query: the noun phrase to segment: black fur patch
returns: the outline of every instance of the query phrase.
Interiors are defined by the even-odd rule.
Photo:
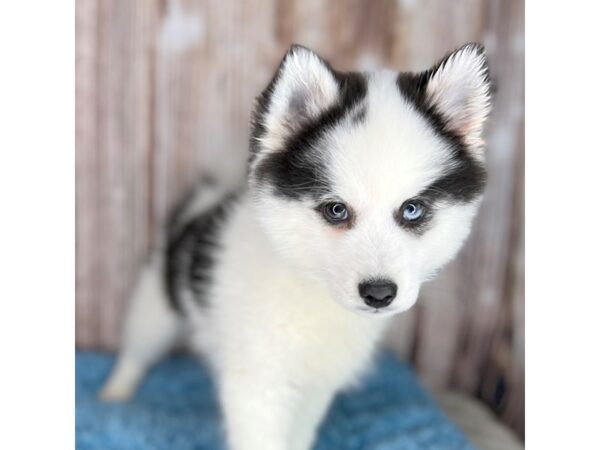
[[[402,94],[428,122],[435,132],[449,144],[453,154],[454,169],[449,172],[430,186],[423,194],[429,198],[434,199],[442,196],[446,198],[461,202],[468,202],[478,195],[482,193],[486,183],[486,168],[472,156],[468,147],[463,138],[448,127],[448,120],[428,100],[426,96],[427,86],[431,77],[437,70],[445,65],[452,54],[450,53],[430,69],[420,73],[400,73],[397,78],[397,86]],[[483,47],[477,44],[467,44],[474,46],[479,54],[483,53]],[[485,76],[489,82],[489,77],[486,64]]]
[[[363,74],[352,72],[337,72],[327,62],[322,61],[334,77],[339,87],[339,99],[314,119],[310,120],[297,132],[288,137],[283,144],[282,149],[277,149],[261,161],[255,169],[255,177],[258,182],[271,184],[275,194],[291,199],[299,199],[306,196],[317,198],[329,192],[330,183],[323,162],[323,151],[318,145],[325,132],[335,127],[346,117],[354,112],[353,120],[363,120],[367,110],[361,106],[358,110],[354,109],[367,95],[367,82]],[[262,94],[258,97],[253,115],[250,148],[251,162],[261,150],[259,140],[265,135],[264,118],[268,111],[272,95],[280,75],[281,65],[274,78]],[[298,46],[293,46],[291,52]]]
[[[464,148],[454,148],[454,168],[434,182],[421,193],[421,197],[425,197],[431,202],[440,199],[451,200],[465,203],[469,202],[482,193],[485,187],[487,178],[487,173],[484,166],[470,155],[467,152]]]
[[[352,113],[351,119],[354,124],[357,125],[364,122],[366,118],[367,110],[367,106],[362,104],[359,108]]]
[[[164,271],[166,289],[170,303],[176,311],[182,312],[182,301],[181,296],[191,292],[197,302],[201,305],[207,305],[206,288],[210,284],[214,262],[214,255],[219,246],[217,233],[219,224],[223,222],[236,196],[235,193],[225,197],[221,202],[183,224],[177,222],[185,206],[176,209],[170,221]],[[178,228],[171,229],[176,223]]]

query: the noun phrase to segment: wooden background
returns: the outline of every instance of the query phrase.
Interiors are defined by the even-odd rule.
[[[449,50],[471,40],[486,45],[498,92],[487,132],[490,176],[485,200],[470,239],[458,258],[434,281],[423,289],[421,302],[411,311],[399,317],[388,338],[394,350],[413,361],[425,382],[435,387],[451,386],[481,398],[523,437],[524,430],[524,253],[523,249],[524,83],[524,8],[522,0],[373,1],[271,0],[209,0],[205,1],[125,0],[78,0],[76,4],[76,206],[77,210],[76,341],[78,348],[116,349],[123,307],[138,269],[170,205],[208,164],[226,176],[242,177],[248,137],[248,121],[252,100],[263,89],[290,43],[295,42],[314,48],[340,69],[390,67],[405,70],[423,70]]]

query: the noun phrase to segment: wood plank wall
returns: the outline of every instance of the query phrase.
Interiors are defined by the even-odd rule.
[[[485,200],[468,243],[457,259],[422,291],[421,301],[412,311],[398,318],[387,340],[398,353],[411,359],[428,385],[450,386],[472,393],[487,402],[514,429],[524,434],[524,312],[523,189],[524,145],[524,6],[522,0],[371,1],[275,0],[77,0],[76,5],[76,85],[77,207],[76,338],[78,348],[113,349],[117,346],[122,309],[138,270],[168,209],[207,164],[227,178],[243,176],[251,101],[262,90],[289,44],[295,41],[315,49],[341,69],[387,67],[405,70],[422,70],[450,49],[471,40],[485,43],[498,92],[488,130],[490,178]]]

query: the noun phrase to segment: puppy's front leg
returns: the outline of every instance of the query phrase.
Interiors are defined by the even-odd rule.
[[[335,392],[327,389],[323,386],[317,390],[305,391],[300,407],[296,411],[293,427],[291,449],[294,450],[308,450],[313,448],[315,439],[320,425],[323,420],[330,405]]]
[[[246,374],[225,375],[221,385],[221,402],[225,418],[227,438],[230,450],[309,450],[305,448],[298,447],[300,439],[308,447],[312,434],[309,430],[299,429],[305,426],[314,427],[313,421],[297,421],[298,412],[304,409],[303,405],[307,400],[305,391],[291,381],[283,378],[261,378],[247,372]]]

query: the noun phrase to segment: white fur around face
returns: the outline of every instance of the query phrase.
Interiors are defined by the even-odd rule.
[[[257,216],[274,248],[297,268],[319,282],[336,302],[360,314],[386,316],[408,310],[416,301],[420,286],[455,255],[467,236],[479,202],[438,204],[428,230],[420,236],[399,226],[393,215],[406,200],[411,199],[452,168],[451,150],[410,103],[401,97],[396,86],[394,73],[384,71],[369,75],[366,118],[363,123],[356,123],[349,119],[328,134],[323,144],[323,162],[333,179],[332,196],[321,200],[341,201],[352,209],[356,221],[350,229],[333,228],[315,210],[316,203],[309,199],[289,201],[262,191],[255,193]],[[390,306],[377,312],[365,305],[358,292],[359,282],[375,278],[388,278],[398,285],[397,297]]]
[[[475,45],[468,44],[451,54],[445,62],[432,74],[427,86],[427,96],[430,103],[446,118],[448,127],[454,132],[463,137],[468,144],[475,146],[481,145],[481,134],[484,122],[490,112],[490,85],[487,73],[486,59],[482,49]]]

